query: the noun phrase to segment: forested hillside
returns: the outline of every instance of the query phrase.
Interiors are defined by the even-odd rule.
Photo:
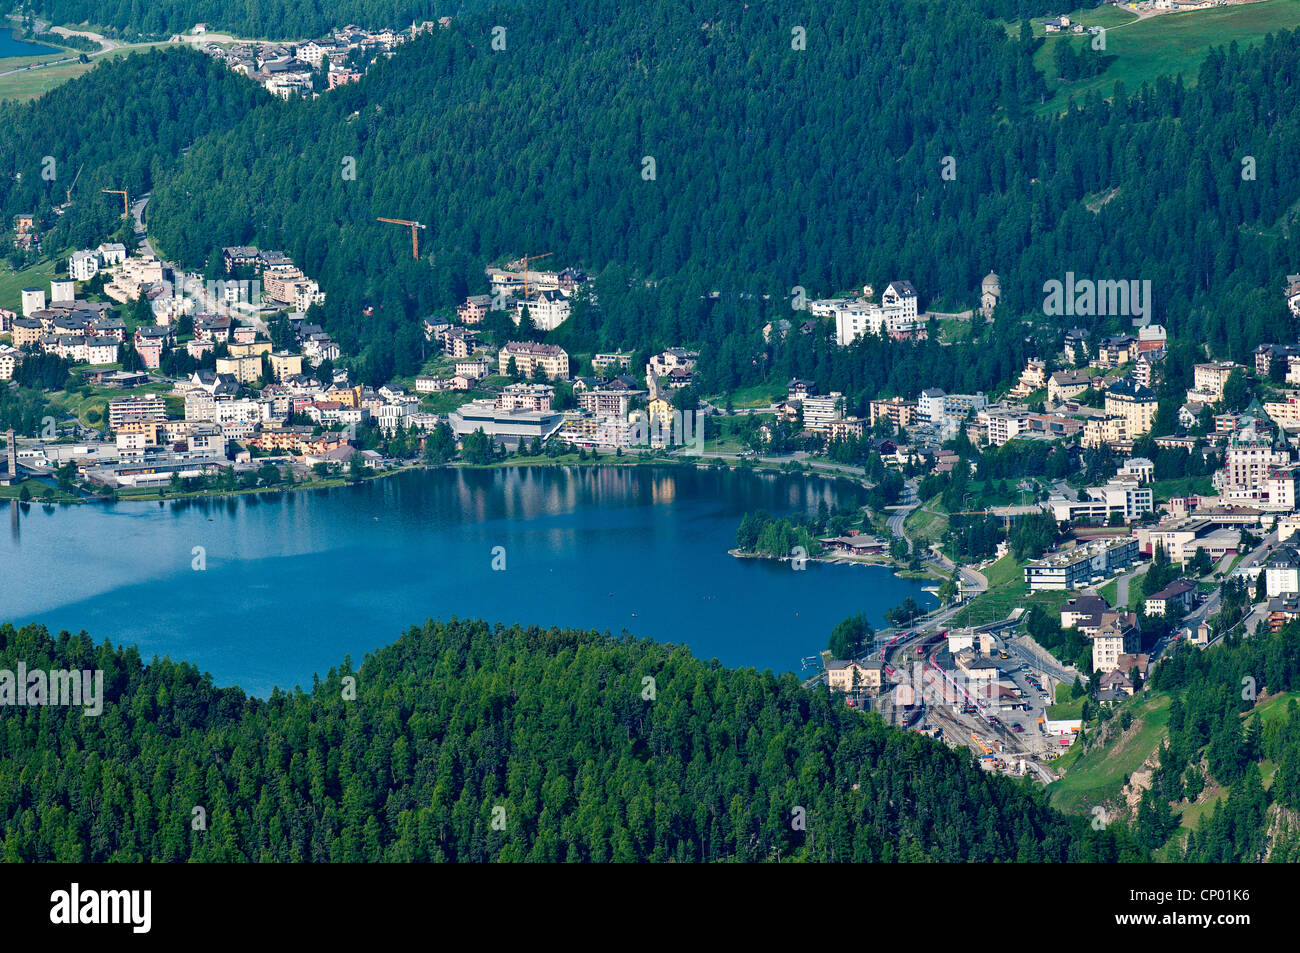
[[[411,24],[488,6],[486,0],[276,0],[152,0],[148,3],[137,3],[130,0],[39,0],[31,5],[39,17],[58,24],[89,23],[112,28],[125,36],[164,36],[189,30],[197,23],[232,32],[241,37],[280,39],[305,39],[323,36],[333,29],[351,24],[374,28],[404,28]]]
[[[6,860],[278,860],[282,861],[575,860],[1062,861],[1144,859],[1120,825],[1104,832],[1049,809],[1040,789],[979,770],[969,752],[958,753],[800,687],[794,676],[727,669],[695,659],[685,649],[579,631],[528,629],[456,621],[415,628],[354,670],[346,663],[305,692],[275,693],[265,702],[214,685],[191,666],[164,660],[144,665],[135,650],[95,646],[85,634],[52,638],[40,627],[0,626],[0,669],[97,667],[105,672],[105,708],[98,718],[65,707],[9,708],[0,720],[0,857]],[[194,807],[205,808],[208,829],[193,830]],[[345,676],[355,677],[355,700],[345,700]]]
[[[1059,119],[1032,119],[1026,111],[1044,92],[1030,59],[1034,41],[1009,39],[1002,27],[968,4],[835,5],[811,17],[783,2],[725,10],[689,0],[664,0],[628,7],[576,0],[558,17],[549,3],[471,17],[408,45],[364,80],[310,103],[275,104],[255,112],[237,130],[207,138],[155,194],[154,226],[167,249],[197,265],[222,243],[284,246],[329,292],[326,321],[346,351],[364,350],[367,377],[411,372],[417,362],[419,318],[482,286],[483,263],[533,251],[598,272],[599,314],[580,307],[561,338],[588,347],[700,344],[705,382],[717,391],[797,372],[857,398],[925,380],[953,390],[992,386],[1022,364],[1024,331],[1012,320],[958,353],[867,343],[855,352],[803,335],[765,347],[758,330],[770,316],[795,316],[783,302],[796,284],[813,296],[906,276],[928,302],[971,303],[983,273],[997,269],[1011,314],[1042,314],[1042,283],[1067,271],[1104,278],[1152,280],[1154,319],[1237,360],[1261,339],[1281,339],[1288,320],[1276,288],[1296,263],[1288,232],[1300,194],[1300,171],[1287,159],[1300,145],[1300,105],[1290,93],[1300,62],[1300,37],[1283,33],[1257,49],[1215,51],[1191,88],[1180,80],[1116,94],[1113,105],[1094,97]],[[420,219],[427,261],[411,262],[405,232],[373,221],[379,215]],[[792,49],[791,25],[806,21],[807,49]],[[492,50],[491,27],[506,26],[506,50]],[[343,157],[356,158],[355,182],[341,175]],[[1255,157],[1256,178],[1242,180],[1244,156]],[[941,177],[944,156],[955,159],[955,179]],[[647,155],[656,160],[653,180],[643,177]],[[735,296],[770,293],[772,302]]]
[[[214,61],[186,50],[142,52],[103,63],[78,80],[57,87],[33,103],[0,102],[0,167],[12,173],[0,177],[0,207],[7,222],[19,212],[35,213],[41,222],[46,250],[96,245],[118,229],[122,215],[121,196],[101,193],[102,188],[127,189],[133,197],[152,188],[156,173],[200,137],[215,130],[231,128],[268,95]],[[58,218],[52,207],[63,204],[75,181],[71,212]]]
[[[1201,653],[1185,645],[1152,673],[1151,688],[1175,693],[1169,715],[1169,742],[1163,747],[1138,819],[1151,849],[1160,846],[1171,830],[1151,821],[1168,815],[1167,802],[1194,801],[1209,785],[1218,784],[1228,791],[1187,840],[1184,858],[1195,862],[1255,862],[1267,855],[1274,861],[1300,860],[1300,707],[1292,699],[1277,716],[1265,721],[1255,702],[1269,695],[1300,690],[1300,625],[1291,622],[1277,635],[1261,634],[1243,641],[1233,635],[1219,648]],[[1261,770],[1268,770],[1272,784],[1266,791]],[[1242,715],[1252,713],[1244,725]]]
[[[1050,789],[1054,803],[1083,811],[1100,802],[1134,814],[1132,833],[1137,842],[1164,860],[1219,863],[1294,862],[1300,859],[1300,685],[1300,625],[1292,621],[1276,634],[1264,628],[1245,640],[1234,631],[1210,649],[1200,650],[1180,640],[1152,671],[1144,690],[1118,707],[1084,708],[1087,730],[1077,745],[1083,755],[1069,765],[1063,780]],[[1229,591],[1240,587],[1232,580],[1223,587]],[[1122,763],[1136,770],[1120,775]]]

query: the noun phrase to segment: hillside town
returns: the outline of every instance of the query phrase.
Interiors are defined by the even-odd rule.
[[[932,563],[970,560],[971,568],[956,568],[957,596],[929,616],[878,634],[869,652],[845,659],[825,653],[822,678],[853,705],[876,708],[892,720],[974,749],[984,767],[1025,774],[1077,740],[1087,717],[1140,691],[1151,668],[1179,641],[1201,648],[1257,631],[1275,632],[1300,615],[1300,524],[1295,485],[1300,466],[1300,347],[1288,342],[1257,347],[1252,365],[1206,360],[1193,364],[1182,397],[1162,410],[1157,391],[1166,380],[1168,352],[1165,328],[1149,323],[1129,333],[1095,336],[1078,327],[1062,331],[1059,351],[1030,358],[1005,394],[950,394],[933,387],[867,402],[864,414],[850,414],[843,394],[817,395],[815,381],[792,381],[788,400],[776,410],[835,441],[847,437],[868,439],[887,465],[910,478],[898,487],[889,530]],[[989,458],[1004,459],[1019,479],[984,482],[981,493],[1019,497],[974,508],[967,492],[960,508],[920,502],[944,486],[978,487]],[[960,606],[987,603],[993,573],[1009,565],[1007,616],[983,619]],[[840,555],[879,552],[886,545],[870,535],[821,541]],[[949,522],[947,536],[908,538],[914,515],[937,513]],[[992,273],[982,283],[982,311],[988,315],[997,306],[1000,279]],[[1300,316],[1300,275],[1289,275],[1283,292],[1290,314]],[[861,331],[842,332],[852,305],[832,306],[841,345]],[[1161,412],[1176,414],[1175,432],[1152,435]],[[1015,543],[1029,525],[1045,528],[1036,547]],[[974,548],[963,545],[976,528],[992,530]],[[968,462],[961,445],[981,451],[981,463]]]
[[[467,297],[451,319],[432,316],[423,322],[424,338],[437,355],[423,375],[376,388],[351,381],[338,345],[308,314],[325,299],[318,285],[281,252],[240,245],[222,249],[223,278],[212,282],[172,267],[147,252],[128,253],[121,243],[72,252],[66,277],[22,290],[20,311],[0,310],[0,380],[11,381],[23,363],[37,354],[66,361],[83,387],[112,391],[96,430],[61,420],[49,439],[30,441],[17,454],[18,466],[37,476],[74,462],[80,479],[119,491],[184,486],[184,481],[253,479],[270,464],[300,478],[338,472],[356,456],[368,467],[392,467],[402,462],[359,444],[359,427],[385,441],[398,436],[413,454],[441,426],[454,441],[478,433],[506,451],[554,445],[585,451],[667,447],[691,436],[671,398],[690,383],[698,353],[678,347],[651,356],[644,368],[631,369],[631,352],[598,353],[589,361],[595,376],[575,375],[564,349],[530,339],[566,321],[574,294],[589,278],[575,268],[552,272],[487,269],[493,294]],[[501,305],[523,337],[491,349],[479,331],[494,303]],[[563,388],[568,407],[557,406],[556,386]],[[451,400],[440,413],[430,408],[440,398]]]
[[[453,19],[445,16],[438,20],[414,23],[406,30],[367,30],[352,24],[336,30],[330,36],[294,44],[264,41],[216,42],[200,43],[200,49],[235,72],[245,76],[280,98],[302,97],[315,98],[323,91],[357,81],[376,60],[392,56],[399,46],[422,33],[450,27]],[[208,32],[207,24],[196,24],[192,36],[201,37]]]
[[[1233,630],[1275,629],[1300,615],[1296,449],[1300,443],[1300,343],[1259,346],[1251,366],[1209,359],[1196,363],[1175,407],[1176,426],[1153,438],[1169,356],[1168,335],[1157,323],[1106,336],[1066,326],[1055,352],[1032,357],[1003,393],[949,393],[920,381],[914,393],[877,397],[855,407],[845,394],[793,378],[781,399],[743,415],[711,405],[697,393],[697,350],[607,351],[580,360],[541,338],[566,324],[579,298],[590,299],[589,275],[574,267],[538,272],[526,260],[484,270],[489,293],[469,295],[453,310],[421,321],[430,356],[419,374],[377,387],[352,380],[339,344],[312,317],[325,294],[284,252],[247,246],[222,248],[218,281],[180,270],[148,253],[110,242],[71,253],[66,277],[22,290],[19,311],[0,311],[0,380],[12,381],[27,360],[59,359],[83,388],[110,394],[98,419],[55,421],[35,440],[8,435],[3,485],[62,478],[113,494],[231,490],[373,472],[482,447],[481,462],[501,453],[669,453],[738,459],[869,460],[862,472],[881,492],[877,516],[819,541],[835,558],[918,560],[957,584],[936,613],[859,657],[823,659],[823,678],[855,705],[875,706],[900,722],[975,747],[990,767],[1014,769],[999,753],[1017,746],[1043,756],[1077,736],[1082,719],[1053,717],[1061,685],[1102,706],[1133,694],[1162,652],[1179,639],[1204,647]],[[866,336],[902,342],[925,340],[937,325],[910,281],[894,280],[883,288],[803,303],[807,320],[772,320],[763,336],[831,332],[838,347],[850,348]],[[981,620],[958,614],[991,590],[984,574],[1011,559],[1023,598],[1011,617]],[[981,471],[998,454],[1019,477],[986,502],[939,503],[955,483],[994,489]],[[1026,631],[1029,614],[1041,610],[1069,637],[1044,647]],[[912,539],[909,518],[928,510],[946,516],[948,533]],[[981,283],[979,315],[992,316],[1001,298],[1000,278],[990,273]],[[1044,527],[1042,542],[1026,552],[1014,540],[1025,526]],[[1300,275],[1292,275],[1283,291],[1290,313],[1300,314]],[[706,445],[704,420],[736,420],[741,430],[715,428]],[[914,649],[924,671],[908,675],[898,659]],[[1231,607],[1219,590],[1228,582],[1244,594]],[[899,685],[915,686],[913,705],[899,702]],[[926,710],[923,699],[936,690],[945,703]],[[978,716],[981,731],[952,720]]]

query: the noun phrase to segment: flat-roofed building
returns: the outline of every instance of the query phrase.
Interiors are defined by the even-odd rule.
[[[109,429],[115,432],[125,423],[140,421],[164,421],[167,416],[165,399],[160,396],[148,394],[136,396],[126,396],[110,400],[108,405]]]
[[[1105,537],[1050,554],[1025,566],[1024,571],[1026,584],[1030,591],[1075,589],[1129,567],[1136,560],[1138,552],[1138,540],[1132,537]]]
[[[823,396],[808,396],[802,400],[804,428],[813,432],[823,432],[828,430],[832,421],[844,419],[844,398],[841,392],[835,391]]]
[[[1119,514],[1127,523],[1138,519],[1144,514],[1154,512],[1154,496],[1150,487],[1124,482],[1111,482],[1102,487],[1092,487],[1084,490],[1079,500],[1070,500],[1063,497],[1053,497],[1047,502],[1054,516],[1059,522],[1070,522],[1082,519],[1098,522],[1108,521],[1112,514]]]
[[[917,422],[918,414],[916,402],[905,400],[899,396],[883,400],[874,400],[869,402],[869,423],[873,428],[877,421],[883,417],[891,421],[897,428],[902,429],[910,428]],[[807,409],[805,405],[805,424],[807,420]]]
[[[548,438],[558,430],[564,421],[564,414],[556,411],[508,411],[497,408],[494,401],[470,401],[448,415],[448,423],[459,438],[466,436],[480,430],[497,442],[511,449],[517,448],[521,441]]]

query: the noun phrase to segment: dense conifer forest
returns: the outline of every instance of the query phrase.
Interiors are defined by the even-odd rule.
[[[1168,722],[1169,740],[1161,749],[1150,792],[1138,813],[1138,832],[1150,848],[1160,847],[1172,831],[1161,819],[1169,817],[1168,802],[1193,801],[1208,785],[1219,784],[1228,792],[1186,841],[1185,860],[1211,862],[1255,862],[1263,859],[1267,847],[1272,861],[1300,861],[1300,705],[1283,697],[1284,708],[1266,721],[1256,709],[1257,703],[1279,693],[1300,691],[1300,625],[1289,623],[1277,635],[1260,634],[1245,640],[1231,634],[1223,645],[1204,653],[1184,645],[1152,672],[1151,689],[1173,693]],[[1272,767],[1272,784],[1266,791],[1261,774],[1261,765]]]
[[[970,754],[885,725],[783,675],[730,669],[694,658],[683,648],[583,631],[511,627],[455,620],[425,623],[353,668],[348,661],[313,683],[310,691],[276,692],[264,702],[216,685],[192,666],[164,659],[145,664],[135,650],[94,644],[86,634],[51,636],[39,626],[0,626],[0,667],[103,669],[106,701],[101,716],[89,718],[73,707],[9,708],[0,720],[0,855],[4,860],[433,861],[661,861],[1104,861],[1145,859],[1121,824],[1104,831],[1050,809],[1040,788],[979,770]],[[195,806],[204,808],[206,830],[195,830]],[[355,700],[346,700],[349,677],[355,679]]]
[[[108,27],[127,37],[142,36],[162,37],[189,30],[197,23],[204,23],[212,30],[224,30],[245,38],[289,39],[318,38],[349,23],[376,29],[408,27],[412,24],[489,6],[485,0],[265,0],[153,0],[145,4],[121,0],[39,0],[32,6],[38,16],[56,23],[90,23]]]
[[[1217,357],[1243,360],[1259,342],[1288,339],[1290,322],[1277,287],[1297,266],[1291,241],[1300,177],[1289,157],[1300,145],[1299,106],[1289,92],[1300,64],[1300,37],[1283,31],[1256,48],[1212,50],[1197,75],[1081,101],[1055,119],[1030,114],[1046,90],[1030,59],[1037,40],[1012,38],[995,19],[1022,11],[967,3],[836,6],[811,14],[788,3],[722,10],[687,0],[664,0],[628,7],[572,0],[561,17],[549,2],[459,13],[453,25],[406,44],[361,80],[311,101],[275,101],[195,52],[172,51],[106,64],[27,107],[5,107],[21,134],[7,146],[24,180],[0,186],[6,214],[57,205],[73,169],[90,160],[60,235],[79,243],[113,229],[113,204],[99,187],[153,190],[149,231],[166,255],[201,268],[222,245],[246,243],[286,250],[328,293],[321,318],[368,383],[416,372],[427,351],[418,323],[484,287],[483,265],[541,251],[597,275],[592,295],[551,338],[573,350],[698,345],[706,394],[801,376],[845,393],[851,410],[877,395],[910,392],[918,379],[954,392],[989,389],[1015,376],[1027,355],[1053,350],[1065,323],[1119,330],[1122,317],[1044,318],[1041,284],[1065,274],[1152,281],[1153,315],[1178,340],[1204,342]],[[976,318],[971,341],[948,347],[869,340],[838,349],[825,327],[764,342],[760,329],[773,317],[804,318],[788,301],[796,285],[813,298],[906,277],[936,309],[969,307],[989,269],[1001,274],[1005,301],[988,325]],[[417,218],[428,225],[417,262],[401,229],[374,221],[379,216]],[[63,172],[51,183],[38,175],[42,156],[55,155]],[[99,114],[106,123],[59,123],[57,116]],[[791,25],[806,23],[806,49],[795,49]],[[495,25],[505,27],[505,50],[492,49]],[[355,159],[356,179],[343,176],[346,157]]]
[[[1066,273],[1153,281],[1154,315],[1175,337],[1201,339],[1222,357],[1241,359],[1260,340],[1280,339],[1288,322],[1276,288],[1296,263],[1288,236],[1300,175],[1287,157],[1299,147],[1296,99],[1288,93],[1300,63],[1300,37],[1280,33],[1258,48],[1214,50],[1191,86],[1181,78],[1076,104],[1054,120],[1029,115],[1045,88],[1030,59],[1032,48],[967,4],[839,5],[808,19],[807,50],[791,49],[794,9],[765,4],[723,14],[678,0],[624,7],[577,1],[567,17],[548,16],[546,4],[470,17],[407,45],[363,80],[313,102],[268,103],[234,129],[205,138],[156,192],[154,227],[165,249],[197,265],[223,244],[283,245],[327,290],[326,324],[374,379],[414,370],[420,355],[418,319],[484,287],[483,264],[540,250],[597,273],[598,308],[580,305],[555,340],[587,347],[700,345],[706,387],[715,392],[798,373],[852,398],[909,390],[916,379],[959,391],[986,388],[1013,376],[1031,351],[1020,317],[1038,313],[1038,333],[1058,337],[1063,319],[1042,320],[1042,283]],[[839,350],[823,332],[764,343],[759,330],[771,317],[792,316],[788,296],[797,284],[812,298],[906,276],[932,305],[969,306],[990,269],[1001,274],[1005,305],[972,344],[946,350],[873,341]],[[374,221],[382,214],[427,222],[422,261],[411,261],[403,231]],[[491,28],[500,19],[507,48],[493,51]],[[357,160],[355,181],[341,175],[347,156]],[[1245,156],[1255,158],[1256,178],[1242,179]],[[955,159],[955,179],[941,176],[945,155]]]
[[[79,79],[60,85],[32,103],[0,102],[0,167],[14,173],[0,177],[0,206],[9,222],[13,213],[36,213],[47,249],[95,246],[118,231],[122,223],[121,196],[101,193],[101,188],[128,189],[133,198],[152,189],[157,172],[170,166],[199,138],[216,130],[233,127],[270,96],[219,63],[191,51],[171,49],[104,62]],[[67,202],[70,188],[73,202],[65,215],[57,216],[52,209]]]

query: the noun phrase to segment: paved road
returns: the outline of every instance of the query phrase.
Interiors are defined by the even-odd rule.
[[[964,566],[959,569],[963,595],[972,597],[986,591],[989,587],[987,576],[973,569]],[[932,562],[944,571],[951,574],[956,567],[955,563],[938,550],[933,550],[931,558]]]
[[[708,459],[718,459],[738,461],[742,459],[752,459],[758,462],[776,465],[792,462],[798,462],[813,469],[863,478],[867,477],[865,468],[810,458],[806,452],[800,451],[788,454],[772,455],[760,455],[753,457],[742,457],[740,453],[717,451],[704,451],[698,456]]]
[[[1139,575],[1144,575],[1150,567],[1150,563],[1143,563],[1129,573],[1124,574],[1117,578],[1116,601],[1116,608],[1127,606],[1129,601],[1129,585],[1131,580]]]
[[[71,30],[65,27],[53,27],[50,32],[64,36],[77,36],[95,41],[101,45],[102,49],[91,55],[97,55],[120,48],[125,45],[117,41],[107,38],[100,34],[88,31]]]
[[[918,478],[914,477],[905,482],[902,500],[893,510],[887,521],[888,526],[892,535],[902,539],[907,543],[909,555],[912,550],[912,543],[905,533],[904,528],[904,522],[908,515],[916,509],[920,502],[917,492],[919,482]]]
[[[150,196],[146,194],[138,198],[130,207],[134,223],[135,234],[140,243],[139,248],[147,254],[157,257],[156,253],[148,239],[144,219],[145,209]]]
[[[101,49],[85,54],[92,59],[117,49],[128,47],[141,49],[158,45],[157,43],[123,44],[93,32],[72,30],[62,27],[53,27],[49,32],[64,36],[78,36],[94,40],[101,44]],[[31,64],[1,72],[0,76],[6,76],[21,72],[33,71],[54,66],[78,62],[81,53],[60,59]],[[47,24],[34,20],[35,32],[44,32]]]
[[[887,524],[892,535],[905,541],[908,545],[910,554],[914,549],[912,541],[906,534],[904,526],[906,518],[920,506],[918,494],[919,478],[913,477],[905,482],[903,497],[901,502],[892,508]],[[964,595],[972,597],[988,590],[988,580],[984,575],[972,569],[961,567],[959,577]],[[935,548],[924,556],[924,560],[932,566],[950,574],[955,570],[955,564]]]

